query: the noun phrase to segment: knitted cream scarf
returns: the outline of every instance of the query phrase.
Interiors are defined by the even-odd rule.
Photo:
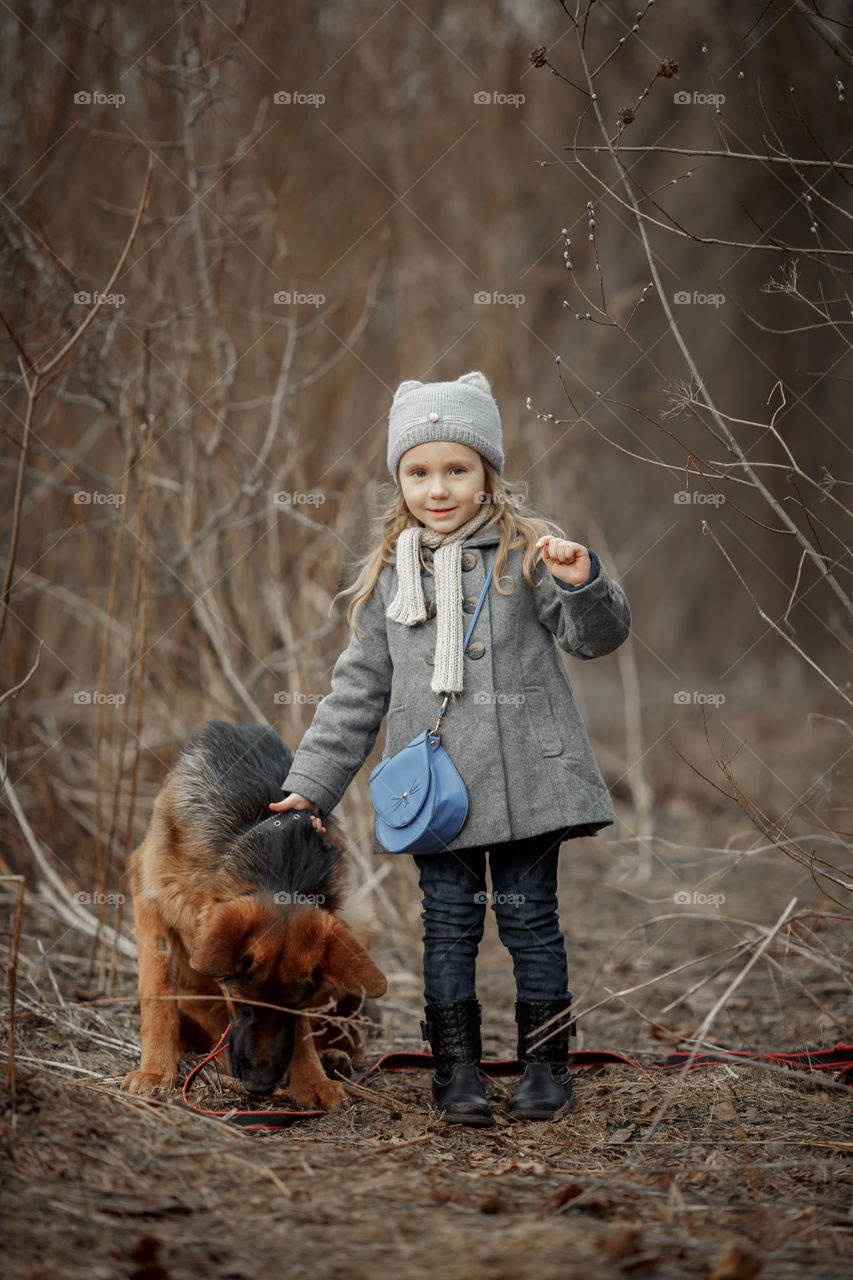
[[[388,606],[386,617],[409,627],[427,619],[420,571],[419,548],[421,544],[435,548],[434,565],[436,588],[437,640],[431,689],[437,693],[455,693],[463,690],[463,647],[461,564],[461,543],[494,515],[494,504],[488,502],[467,522],[451,533],[445,534],[418,526],[404,528],[397,537],[396,546],[397,594]]]

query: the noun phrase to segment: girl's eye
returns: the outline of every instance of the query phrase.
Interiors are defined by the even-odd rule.
[[[410,472],[411,478],[418,478],[426,474],[424,470],[419,468],[415,468]],[[450,469],[455,472],[467,473],[467,467],[460,465]]]

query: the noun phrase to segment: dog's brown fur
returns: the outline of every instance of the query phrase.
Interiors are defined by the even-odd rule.
[[[180,1049],[202,1050],[214,1045],[230,1022],[243,1018],[239,1063],[235,1044],[230,1048],[232,1069],[254,1093],[268,1093],[275,1087],[284,1053],[289,1093],[300,1105],[334,1107],[347,1097],[343,1085],[327,1077],[317,1051],[330,1047],[357,1058],[363,1048],[362,1032],[352,1023],[326,1023],[326,1029],[305,1013],[320,1006],[342,1017],[357,1011],[364,998],[383,995],[387,982],[368,954],[372,931],[367,921],[343,920],[343,858],[329,862],[331,845],[343,849],[341,828],[328,816],[326,841],[303,825],[311,821],[306,811],[275,815],[301,821],[302,856],[315,846],[327,859],[326,889],[330,905],[278,900],[274,884],[262,885],[247,883],[241,860],[228,853],[227,840],[212,848],[210,834],[217,807],[194,820],[193,762],[186,766],[181,758],[171,772],[155,802],[148,832],[131,857],[130,868],[138,946],[142,1052],[140,1066],[125,1077],[122,1088],[145,1095],[177,1086]],[[219,806],[230,803],[226,781],[218,788]],[[255,824],[272,816],[256,805]],[[212,722],[233,732],[246,727]],[[282,794],[264,793],[263,806]],[[306,1012],[282,1013],[265,1005]]]

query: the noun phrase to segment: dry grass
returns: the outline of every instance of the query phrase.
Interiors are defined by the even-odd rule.
[[[637,1139],[624,1139],[624,1127],[642,1125],[656,1105],[655,1085],[643,1080],[581,1078],[578,1114],[557,1125],[498,1126],[486,1133],[441,1127],[427,1113],[425,1077],[382,1082],[401,1103],[394,1117],[368,1103],[284,1134],[241,1135],[172,1107],[159,1107],[122,1097],[102,1085],[78,1086],[42,1073],[22,1090],[22,1111],[5,1178],[14,1213],[6,1231],[8,1275],[154,1275],[142,1266],[143,1254],[170,1275],[254,1276],[270,1269],[290,1275],[359,1276],[380,1273],[418,1277],[483,1275],[515,1277],[534,1267],[542,1277],[565,1277],[568,1268],[603,1277],[639,1269],[663,1276],[706,1275],[735,1244],[769,1276],[839,1276],[849,1233],[849,1185],[837,1132],[836,1099],[823,1090],[741,1076],[735,1083],[715,1069],[684,1082],[677,1111],[658,1140],[623,1169]],[[731,1279],[756,1273],[743,1268],[727,1273]]]
[[[630,1273],[740,1280],[753,1276],[841,1276],[851,1228],[849,1158],[853,1145],[849,1093],[829,1074],[803,1078],[776,1070],[701,1068],[680,1077],[611,1067],[577,1070],[578,1106],[561,1123],[511,1125],[500,1107],[513,1082],[489,1082],[498,1122],[488,1131],[446,1128],[431,1115],[428,1072],[385,1073],[366,1082],[382,1101],[359,1098],[332,1115],[278,1132],[240,1132],[169,1103],[123,1097],[117,1084],[138,1053],[133,964],[119,959],[111,996],[99,996],[90,941],[66,931],[31,897],[26,906],[17,977],[17,1107],[3,1116],[8,1275],[251,1277],[272,1268],[287,1275],[451,1277],[587,1274],[592,1279]],[[791,895],[801,899],[794,914],[730,997],[708,1033],[708,1044],[766,1052],[847,1041],[849,916],[817,892],[803,870],[777,853],[745,860],[725,877],[726,904],[715,911],[671,907],[670,873],[658,869],[641,893],[652,901],[669,891],[670,905],[640,902],[615,845],[598,840],[563,848],[561,899],[577,1008],[597,1007],[584,1020],[584,1048],[614,1048],[644,1062],[660,1061],[675,1044],[689,1047],[703,1018],[745,965]],[[390,977],[382,1036],[371,1052],[420,1048],[419,929],[405,922],[384,932],[377,956]],[[486,1056],[507,1056],[514,1048],[511,968],[490,917],[478,967]],[[698,856],[681,822],[681,844],[667,856],[684,881],[697,859],[710,868],[731,814],[702,822],[708,847]],[[210,1070],[194,1094],[198,1105],[223,1109],[250,1105],[231,1083]],[[773,899],[765,894],[768,861],[773,865]],[[15,893],[10,885],[6,899],[13,922]]]

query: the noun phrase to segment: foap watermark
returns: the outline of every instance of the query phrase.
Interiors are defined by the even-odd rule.
[[[710,305],[716,308],[722,306],[725,301],[725,295],[721,293],[705,293],[698,291],[679,290],[674,293],[673,302],[677,305]]]
[[[714,894],[706,894],[696,890],[690,892],[682,890],[674,892],[673,899],[675,905],[688,905],[711,906],[717,909],[725,903],[725,895],[720,893]]]
[[[707,93],[700,91],[676,91],[673,95],[673,101],[675,105],[694,105],[713,106],[718,113],[725,102],[725,95],[718,93]]]
[[[275,305],[312,306],[318,308],[324,305],[326,300],[325,295],[321,293],[305,293],[297,291],[276,291],[273,300]]]
[[[505,293],[498,291],[476,291],[473,299],[475,305],[507,305],[517,308],[525,304],[526,298],[524,294],[518,293]]]
[[[682,490],[674,492],[673,498],[674,504],[681,505],[692,504],[719,506],[723,504],[726,500],[724,495],[713,493],[706,493],[698,491],[692,491]]]
[[[327,899],[324,894],[307,894],[299,892],[293,893],[285,891],[278,891],[273,894],[273,901],[279,905],[295,905],[317,907],[322,907]]]
[[[73,96],[74,105],[108,105],[117,108],[123,105],[126,101],[126,96],[120,93],[112,94],[99,91],[76,91]]]
[[[97,292],[79,291],[74,294],[73,300],[76,305],[93,305],[95,304],[118,307],[123,305],[126,301],[126,296],[120,293],[101,294]]]
[[[273,702],[278,705],[302,704],[307,705],[317,705],[324,699],[325,695],[320,693],[311,693],[300,691],[295,691],[279,690],[274,693]]]
[[[526,100],[525,94],[513,93],[508,94],[500,91],[476,91],[473,96],[474,105],[507,105],[518,109]]]
[[[274,503],[275,507],[296,506],[315,506],[324,505],[327,496],[321,491],[315,490],[313,491],[277,491],[274,495]]]
[[[78,706],[95,705],[123,706],[126,701],[126,695],[119,693],[107,693],[96,690],[77,690],[73,695],[73,703]]]
[[[474,500],[481,504],[491,503],[497,505],[501,505],[522,506],[524,500],[521,494],[516,494],[507,493],[499,494],[494,494],[483,491],[478,491],[474,496]]]
[[[510,893],[492,893],[484,890],[478,891],[473,895],[473,901],[477,904],[493,904],[500,905],[519,906],[523,905],[526,900],[524,894]]]
[[[90,491],[78,490],[74,492],[73,501],[75,505],[110,505],[118,507],[124,505],[126,498],[124,494],[99,491]]]
[[[695,690],[691,692],[682,690],[677,692],[673,696],[673,700],[676,705],[686,705],[690,704],[703,705],[708,705],[716,707],[722,706],[727,699],[723,693],[705,693]]]
[[[325,95],[321,93],[307,93],[300,91],[287,91],[281,90],[273,93],[273,102],[277,105],[297,105],[318,108],[324,104],[326,100]]]
[[[116,892],[105,892],[99,891],[91,892],[81,891],[75,893],[73,899],[76,904],[85,905],[103,905],[112,906],[123,905],[126,899],[124,894]]]
[[[504,705],[519,706],[525,703],[526,698],[524,693],[504,693],[492,691],[481,691],[473,694],[471,703],[482,705]]]

